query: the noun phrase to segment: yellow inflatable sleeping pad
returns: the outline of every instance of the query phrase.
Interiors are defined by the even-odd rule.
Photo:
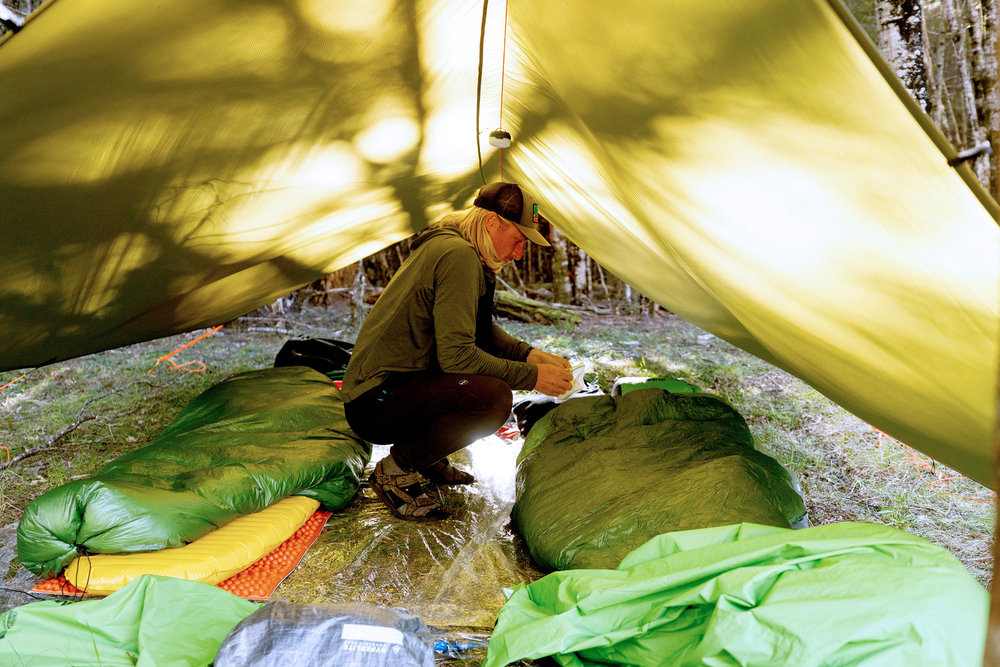
[[[78,557],[66,567],[65,577],[74,587],[93,595],[106,595],[115,591],[144,574],[155,574],[216,584],[237,574],[273,550],[294,534],[320,506],[313,498],[294,496],[282,500],[258,512],[243,516],[183,547],[131,554],[106,554]]]

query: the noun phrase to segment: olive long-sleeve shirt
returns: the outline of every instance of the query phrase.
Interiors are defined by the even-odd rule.
[[[481,312],[483,296],[490,292],[486,270],[474,247],[454,228],[444,227],[428,230],[418,238],[410,255],[394,276],[371,310],[359,333],[342,385],[343,398],[348,402],[381,383],[393,372],[440,370],[446,373],[464,373],[491,376],[503,380],[513,389],[533,389],[537,379],[537,367],[525,362],[531,346],[510,336],[490,320],[483,340],[484,317],[489,318],[490,312]],[[477,320],[480,324],[480,342],[477,346]]]

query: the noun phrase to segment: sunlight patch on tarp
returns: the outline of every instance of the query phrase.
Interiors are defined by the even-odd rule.
[[[88,267],[88,271],[82,278],[85,288],[71,295],[76,297],[69,305],[73,313],[84,314],[94,313],[112,304],[116,296],[115,286],[119,283],[121,274],[133,271],[155,259],[159,252],[154,243],[147,235],[134,233],[122,233],[90,250],[100,259]]]
[[[475,117],[475,103],[457,103],[445,106],[431,113],[426,123],[426,139],[422,149],[420,160],[422,168],[432,170],[440,178],[449,179],[458,177],[476,167],[476,155],[469,150],[474,139],[472,123]],[[468,129],[464,132],[460,131],[463,126]]]
[[[412,118],[400,116],[382,118],[376,121],[356,136],[354,144],[359,154],[371,162],[386,164],[402,157],[416,146],[420,137],[420,127]]]
[[[509,152],[512,158],[507,168],[511,179],[530,183],[537,190],[544,209],[557,228],[576,243],[587,245],[589,255],[604,266],[615,266],[616,275],[634,286],[645,286],[646,294],[655,299],[662,293],[669,293],[674,299],[669,305],[678,314],[707,328],[706,323],[714,324],[716,332],[746,334],[742,330],[734,327],[732,321],[719,319],[717,298],[702,287],[693,273],[666,238],[666,229],[675,230],[679,224],[675,213],[666,210],[650,217],[641,208],[631,205],[634,195],[622,185],[607,154],[585,141],[586,134],[554,119],[527,143],[516,143]],[[512,87],[511,97],[517,100],[531,92]],[[628,246],[628,261],[622,263],[620,250]]]
[[[229,180],[175,185],[174,190],[156,209],[161,220],[176,223],[184,222],[190,247],[210,252],[220,261],[233,261],[252,256],[278,256],[284,251],[298,247],[300,252],[313,252],[316,234],[328,235],[344,231],[363,221],[376,221],[394,217],[402,210],[389,189],[371,187],[366,184],[367,168],[350,144],[342,141],[320,146],[310,142],[275,149],[265,154],[258,164]],[[369,242],[351,244],[355,249],[379,247],[384,243],[380,238]]]
[[[377,31],[385,22],[394,7],[394,3],[384,0],[365,0],[365,2],[330,2],[326,0],[300,0],[299,6],[304,15],[315,25],[336,33],[372,33]]]
[[[324,145],[313,140],[296,144],[279,146],[263,156],[256,167],[252,167],[243,174],[238,175],[235,180],[262,184],[264,188],[273,188],[309,186],[322,186],[333,192],[341,191],[364,181],[368,175],[368,170],[352,145],[346,142],[334,142]]]
[[[423,99],[429,111],[425,127],[426,135],[420,158],[421,171],[434,171],[437,177],[446,180],[458,177],[478,169],[476,143],[478,138],[484,163],[497,150],[488,144],[488,132],[500,125],[500,98],[503,55],[504,3],[489,4],[483,51],[483,69],[479,119],[476,118],[476,88],[482,6],[476,3],[442,2],[426,15],[420,42],[424,81]]]
[[[578,196],[553,199],[545,214],[562,230],[569,232],[583,226],[579,220],[581,214],[589,218],[596,218],[616,227],[621,234],[647,247],[658,243],[649,228],[638,224],[630,211],[620,203],[619,195],[612,191],[607,173],[601,167],[600,159],[573,129],[555,120],[546,126],[530,144],[518,145],[515,154],[528,164],[553,162],[558,171],[546,178],[539,174],[541,198],[551,197],[555,184],[564,182],[559,177],[571,178]],[[600,250],[596,249],[595,258],[599,258]]]

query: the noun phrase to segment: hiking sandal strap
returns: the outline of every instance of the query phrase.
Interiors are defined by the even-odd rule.
[[[397,512],[399,512],[405,517],[418,517],[422,518],[441,510],[439,503],[425,494],[422,494],[406,504],[397,507]]]
[[[430,481],[441,484],[453,485],[470,484],[475,482],[475,477],[471,474],[456,467],[450,464],[447,458],[444,458],[420,469],[419,472]]]
[[[377,464],[375,473],[381,486],[400,489],[414,485],[419,485],[421,481],[420,475],[416,472],[412,472],[396,475],[386,473]]]
[[[422,488],[420,474],[413,472],[394,475],[385,472],[380,460],[369,480],[371,488],[397,517],[405,519],[432,519],[443,518],[447,515],[438,502],[428,496]]]

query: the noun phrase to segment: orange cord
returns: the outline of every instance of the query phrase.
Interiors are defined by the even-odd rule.
[[[7,461],[5,462],[9,463],[11,460],[11,453],[9,448],[5,446],[0,446],[0,449],[2,449],[6,451]]]
[[[935,493],[961,499],[987,504],[997,505],[997,496],[995,491],[989,491],[989,500],[975,498],[949,493],[943,490],[949,488],[952,481],[966,478],[961,475],[955,475],[947,476],[937,470],[935,460],[924,456],[912,448],[898,441],[894,441],[899,448],[907,455],[901,460],[917,468],[919,476]],[[879,442],[878,446],[882,446],[883,441],[892,438],[878,429],[872,427],[878,435]],[[928,478],[925,474],[930,474],[932,478]]]
[[[0,388],[0,392],[1,392],[8,387],[27,376],[27,374],[22,374],[22,375],[8,382]]]
[[[208,332],[185,344],[166,355],[159,358],[154,365],[147,373],[151,374],[155,368],[164,360],[169,360],[173,371],[182,369],[191,372],[203,372],[207,369],[203,361],[192,361],[182,364],[178,364],[171,359],[171,357],[221,329],[224,325],[217,325]],[[193,364],[198,364],[201,368],[184,368]]]

